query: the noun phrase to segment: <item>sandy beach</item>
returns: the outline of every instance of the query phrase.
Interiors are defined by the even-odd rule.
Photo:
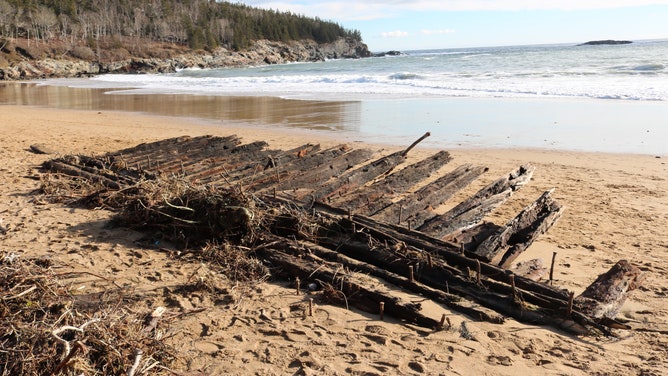
[[[619,338],[574,337],[553,329],[526,325],[510,319],[500,325],[481,323],[443,307],[454,328],[434,333],[416,330],[389,319],[329,305],[317,306],[312,318],[297,314],[292,309],[306,299],[280,280],[245,285],[219,279],[232,304],[214,304],[211,296],[175,294],[172,288],[194,277],[211,278],[206,265],[172,259],[165,253],[144,249],[133,243],[143,235],[127,229],[105,226],[114,213],[103,210],[90,210],[35,200],[34,191],[40,187],[38,165],[54,156],[30,153],[29,146],[39,144],[60,154],[96,155],[170,137],[235,134],[247,142],[262,140],[277,148],[291,148],[308,142],[331,146],[342,142],[335,134],[296,129],[211,125],[192,119],[107,111],[70,110],[2,104],[0,152],[0,225],[8,231],[0,235],[0,256],[47,257],[64,272],[85,270],[120,285],[127,285],[146,297],[132,309],[149,312],[161,305],[174,312],[202,309],[171,321],[164,342],[176,349],[176,371],[216,375],[231,374],[283,375],[288,374],[350,374],[354,375],[395,374],[460,375],[667,375],[668,275],[668,159],[664,156],[572,152],[531,149],[451,149],[453,167],[465,163],[485,164],[490,170],[450,201],[455,203],[524,162],[537,166],[532,181],[487,219],[496,223],[505,223],[546,190],[555,188],[554,197],[567,208],[561,220],[524,253],[519,261],[541,257],[546,264],[556,251],[555,284],[578,293],[619,260],[626,259],[646,273],[643,286],[631,294],[620,315],[638,330],[618,330]],[[103,281],[90,275],[71,280],[73,290],[97,289]],[[418,147],[410,158],[424,157],[435,150]],[[392,151],[407,146],[367,145],[372,148]],[[464,339],[458,329],[464,324],[472,335]],[[344,140],[360,147],[359,140]]]

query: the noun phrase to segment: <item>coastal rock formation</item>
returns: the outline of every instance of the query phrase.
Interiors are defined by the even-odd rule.
[[[595,41],[589,41],[578,45],[578,46],[595,45],[610,45],[627,44],[631,44],[632,42],[633,41],[621,40],[597,40]]]
[[[400,56],[404,55],[404,53],[400,51],[394,50],[389,50],[391,51],[376,53],[372,55],[375,57],[396,56]]]
[[[233,51],[223,48],[219,48],[211,52],[199,51],[189,51],[166,57],[137,57],[125,56],[121,59],[113,59],[101,61],[90,56],[73,57],[72,53],[55,58],[51,57],[37,58],[38,54],[29,53],[20,47],[10,50],[5,46],[4,52],[13,54],[20,57],[11,62],[0,60],[0,80],[17,80],[56,77],[80,77],[106,73],[164,73],[186,68],[211,68],[288,63],[289,62],[312,62],[343,58],[362,58],[371,56],[367,46],[357,40],[341,38],[332,43],[320,44],[312,40],[281,42],[262,40],[257,41],[248,49],[241,51]]]

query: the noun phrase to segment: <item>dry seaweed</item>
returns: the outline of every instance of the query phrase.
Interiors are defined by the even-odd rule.
[[[188,185],[181,189],[172,189],[173,184],[165,185],[157,184],[148,189],[142,187],[121,199],[123,206],[116,219],[125,226],[146,231],[158,231],[171,240],[181,244],[202,245],[212,240],[226,240],[238,244],[248,244],[252,243],[257,222],[254,200],[234,190],[214,189],[206,186],[198,187]]]
[[[207,262],[211,266],[221,275],[232,281],[239,282],[259,282],[267,279],[270,275],[269,269],[262,263],[262,261],[254,256],[251,249],[246,247],[233,245],[229,243],[216,243],[210,242],[204,246],[201,250],[187,253],[187,257]],[[205,290],[213,290],[208,288]]]
[[[103,190],[103,186],[99,184],[83,178],[74,178],[70,176],[58,173],[51,173],[47,174],[42,174],[40,178],[41,183],[36,193],[41,194],[46,202],[71,204],[76,203],[90,195],[96,195]]]
[[[168,368],[175,359],[170,348],[163,344],[154,330],[146,330],[144,319],[149,313],[134,313],[128,308],[133,301],[119,291],[104,291],[94,297],[87,295],[75,295],[65,282],[67,276],[55,274],[49,262],[39,259],[22,259],[14,254],[4,255],[0,265],[0,375],[90,375],[129,374],[130,369],[136,368],[133,374],[140,375],[153,368],[153,374],[168,373]]]

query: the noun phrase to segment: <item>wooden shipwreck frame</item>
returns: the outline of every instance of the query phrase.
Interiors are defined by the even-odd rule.
[[[597,333],[613,336],[613,328],[631,329],[615,318],[629,291],[637,287],[641,280],[641,271],[623,259],[576,298],[572,292],[552,286],[552,272],[538,263],[526,271],[511,269],[514,260],[563,215],[563,206],[547,190],[506,224],[495,224],[482,220],[531,179],[535,167],[523,165],[485,186],[472,196],[439,215],[437,209],[488,169],[465,163],[441,175],[439,170],[453,159],[446,150],[404,167],[407,153],[429,133],[405,150],[378,157],[370,149],[354,149],[345,144],[322,150],[319,145],[308,144],[289,150],[271,150],[265,142],[242,143],[238,137],[179,137],[145,144],[96,157],[68,156],[44,162],[44,170],[102,184],[104,190],[122,191],[144,181],[169,176],[178,176],[193,185],[225,189],[236,189],[254,197],[266,208],[290,208],[289,212],[279,212],[272,226],[249,246],[254,255],[271,265],[276,274],[300,284],[315,283],[330,301],[353,305],[368,312],[391,315],[416,325],[437,329],[447,326],[446,317],[426,317],[419,304],[396,296],[386,289],[374,288],[369,279],[389,283],[479,320],[501,323],[508,316],[526,323],[555,326],[567,332],[582,335]],[[317,236],[301,237],[294,210],[302,211],[317,228]]]

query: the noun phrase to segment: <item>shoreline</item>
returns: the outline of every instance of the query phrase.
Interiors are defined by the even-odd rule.
[[[160,94],[104,94],[116,89],[74,88],[34,83],[13,83],[0,85],[0,103],[98,111],[121,111],[151,115],[174,116],[198,121],[213,126],[228,126],[292,129],[307,129],[318,131],[315,137],[332,137],[350,141],[371,139],[388,146],[408,143],[428,131],[433,135],[423,144],[435,148],[460,149],[525,149],[648,155],[668,158],[668,147],[661,141],[668,138],[668,130],[660,122],[668,116],[668,107],[662,104],[591,100],[551,99],[466,98],[372,99],[357,101],[301,100],[266,96],[239,97],[222,95]]]
[[[447,171],[465,163],[484,165],[490,169],[475,183],[453,197],[451,206],[524,162],[537,166],[532,180],[485,220],[497,223],[505,223],[545,191],[556,187],[554,197],[567,207],[562,219],[523,254],[521,260],[541,257],[544,263],[557,251],[555,285],[578,293],[619,259],[626,259],[642,268],[646,277],[643,288],[633,292],[619,316],[632,321],[630,325],[655,331],[623,331],[617,340],[572,337],[548,328],[532,326],[509,320],[500,325],[481,322],[443,307],[430,307],[435,315],[444,312],[453,324],[453,329],[422,335],[394,320],[379,321],[374,315],[330,305],[318,305],[313,319],[290,313],[292,306],[304,303],[290,284],[279,281],[263,282],[244,287],[216,275],[218,283],[225,286],[234,304],[215,305],[211,298],[199,293],[180,295],[175,288],[188,283],[192,277],[209,278],[210,270],[199,262],[188,262],[151,249],[140,248],[135,242],[143,235],[125,228],[111,228],[106,225],[113,213],[39,201],[31,192],[40,187],[38,165],[54,156],[34,154],[28,150],[31,144],[41,144],[64,153],[99,154],[166,138],[187,135],[237,135],[246,143],[264,139],[271,148],[287,148],[308,143],[321,143],[324,147],[347,142],[319,131],[235,126],[211,126],[196,119],[110,111],[72,110],[25,106],[1,105],[3,116],[0,145],[0,192],[0,222],[9,230],[0,237],[0,253],[48,259],[63,272],[89,272],[137,291],[155,291],[133,309],[149,314],[157,305],[164,305],[172,315],[204,309],[161,324],[176,334],[165,339],[183,362],[178,371],[205,371],[209,374],[260,373],[295,373],[294,361],[334,374],[373,372],[407,374],[420,367],[426,373],[585,375],[593,373],[615,375],[645,373],[660,374],[668,372],[664,348],[668,335],[658,333],[668,324],[665,280],[668,276],[668,239],[663,229],[668,228],[668,161],[652,156],[520,149],[451,149],[452,161],[443,168]],[[102,281],[86,276],[67,281],[73,288],[82,293],[98,290]],[[368,147],[385,154],[404,147],[349,141],[355,148]],[[415,159],[432,154],[435,149],[419,144],[408,156]],[[476,340],[463,338],[457,328],[465,325]],[[275,318],[271,324],[256,320],[261,311]]]
[[[158,114],[140,111],[75,109],[31,104],[8,104],[0,103],[0,109],[5,109],[12,114],[12,118],[29,117],[38,112],[41,119],[45,116],[52,116],[56,119],[69,118],[81,121],[67,121],[59,125],[66,128],[71,124],[75,130],[78,123],[86,121],[109,128],[102,133],[122,133],[127,123],[136,123],[140,120],[151,125],[148,127],[162,130],[166,137],[188,136],[237,134],[246,141],[260,141],[263,137],[293,146],[297,146],[299,140],[313,139],[327,146],[332,146],[343,143],[364,145],[381,150],[400,150],[412,142],[411,138],[399,139],[402,142],[373,139],[359,133],[347,131],[332,131],[315,128],[282,126],[275,124],[259,124],[239,122],[225,122],[194,116]],[[535,159],[549,163],[551,155],[571,155],[581,162],[582,167],[596,167],[596,162],[587,157],[595,157],[619,159],[636,158],[640,160],[664,160],[666,156],[647,153],[632,153],[559,149],[552,149],[544,147],[480,146],[469,146],[461,144],[448,147],[430,144],[433,134],[418,145],[418,149],[426,151],[447,150],[452,153],[466,155],[479,155],[486,154],[511,157],[512,154],[529,155]],[[151,141],[159,138],[147,136]],[[145,139],[146,135],[141,134],[140,139]],[[111,124],[105,124],[106,120],[111,120]],[[183,130],[185,134],[179,134],[178,130]],[[415,139],[422,135],[416,134]]]

